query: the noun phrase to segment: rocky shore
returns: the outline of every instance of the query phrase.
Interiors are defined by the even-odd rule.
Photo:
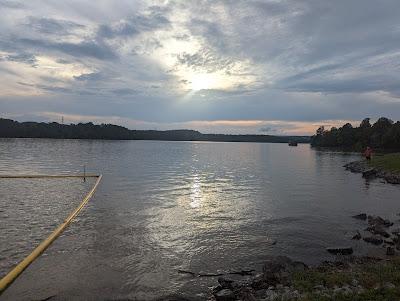
[[[400,300],[400,260],[397,255],[400,251],[400,229],[392,229],[393,225],[391,221],[378,216],[374,216],[361,213],[352,217],[366,223],[365,228],[359,230],[352,236],[352,240],[357,240],[382,248],[382,258],[352,256],[354,250],[350,247],[334,247],[325,249],[330,253],[336,256],[336,260],[332,262],[324,262],[318,266],[310,267],[305,264],[283,256],[273,257],[264,264],[262,272],[240,280],[233,279],[227,275],[218,278],[218,285],[212,289],[212,299],[218,301],[241,300],[262,300],[269,301],[298,300],[303,301],[320,300]],[[366,161],[354,161],[343,166],[348,170],[355,173],[361,173],[364,178],[369,179],[379,178],[390,184],[400,184],[400,173],[393,172],[372,166]]]
[[[294,261],[286,257],[278,256],[266,262],[261,273],[249,279],[238,281],[225,277],[218,277],[219,285],[213,289],[213,300],[222,301],[245,300],[253,301],[260,300],[268,301],[299,300],[303,301],[308,300],[399,300],[400,292],[399,278],[400,274],[400,263],[397,259],[388,261],[366,257],[351,257],[341,261],[331,262],[324,262],[316,267],[309,267],[303,263]]]
[[[218,278],[218,285],[212,289],[212,300],[222,301],[237,300],[263,300],[267,301],[298,300],[400,300],[400,259],[396,256],[400,250],[400,229],[393,229],[393,222],[378,216],[374,216],[361,213],[351,217],[365,224],[362,229],[358,230],[351,239],[358,240],[382,248],[381,257],[367,257],[353,256],[353,249],[349,247],[334,247],[325,249],[330,253],[336,256],[336,260],[332,262],[326,261],[317,266],[310,267],[301,262],[294,261],[287,257],[280,256],[271,258],[265,262],[261,273],[253,274],[253,270],[247,270],[244,277],[237,279],[227,274]]]
[[[400,174],[398,173],[387,171],[379,168],[373,167],[370,166],[367,161],[354,161],[344,165],[345,169],[355,173],[362,173],[362,176],[367,179],[371,179],[378,178],[385,180],[385,182],[392,184],[400,184]]]

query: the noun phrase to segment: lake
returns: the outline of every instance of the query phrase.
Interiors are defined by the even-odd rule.
[[[385,184],[378,180],[367,182],[358,174],[353,174],[344,170],[343,164],[359,159],[359,155],[317,151],[305,144],[290,148],[287,144],[186,142],[73,140],[27,139],[0,139],[0,174],[32,174],[81,173],[85,164],[87,172],[103,174],[103,179],[94,197],[61,237],[17,279],[2,297],[6,300],[37,300],[56,295],[56,299],[97,300],[101,299],[110,300],[129,298],[152,299],[178,293],[191,293],[203,298],[211,286],[217,283],[216,278],[197,278],[178,273],[178,269],[200,272],[214,272],[252,268],[259,269],[265,259],[272,255],[286,255],[309,264],[316,264],[322,260],[333,259],[324,249],[329,246],[352,245],[357,254],[376,251],[350,239],[357,229],[366,228],[364,223],[350,217],[361,212],[380,215],[394,221],[398,221],[400,186]],[[61,222],[78,204],[94,183],[93,178],[84,182],[80,179],[0,179],[0,275],[4,276],[11,267],[25,256]]]

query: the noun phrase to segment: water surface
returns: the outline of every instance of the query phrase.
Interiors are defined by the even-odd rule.
[[[91,172],[104,174],[103,180],[93,199],[70,227],[10,288],[4,295],[5,300],[27,300],[42,299],[55,295],[60,299],[94,300],[131,298],[152,299],[172,294],[189,292],[204,297],[210,286],[216,283],[216,279],[200,279],[177,273],[178,269],[209,272],[246,268],[258,268],[269,255],[285,255],[312,264],[331,258],[324,249],[328,246],[352,244],[357,253],[365,252],[362,242],[353,242],[349,239],[356,230],[366,228],[363,223],[348,217],[361,212],[380,215],[396,220],[396,215],[400,210],[398,202],[400,187],[375,181],[367,182],[359,175],[346,172],[342,166],[347,162],[358,159],[358,155],[315,151],[308,144],[291,147],[283,144],[184,142],[19,139],[0,139],[0,174],[78,173],[82,171],[84,165]],[[63,219],[79,202],[94,182],[84,182],[79,179],[55,180],[22,180],[0,179],[0,274],[4,275],[10,267],[21,259]]]

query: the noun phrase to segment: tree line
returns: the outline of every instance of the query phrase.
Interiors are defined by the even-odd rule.
[[[359,150],[369,146],[375,149],[390,150],[400,150],[400,121],[394,122],[386,117],[380,117],[375,123],[371,125],[370,118],[365,118],[358,127],[353,127],[349,122],[339,128],[333,127],[329,130],[326,130],[324,126],[318,128],[315,135],[311,137],[311,145],[318,147],[338,147]]]
[[[235,135],[213,134],[203,134],[197,131],[191,130],[169,130],[165,131],[149,130],[130,130],[121,126],[110,124],[102,124],[96,125],[91,122],[74,124],[60,124],[56,122],[47,123],[39,122],[19,122],[8,119],[4,119],[0,118],[0,138],[43,138],[66,139],[96,139],[119,140],[157,140],[180,141],[211,141],[234,142],[263,142],[286,143],[290,141],[295,141],[301,143],[309,143],[311,137],[307,136],[284,136],[262,135]]]

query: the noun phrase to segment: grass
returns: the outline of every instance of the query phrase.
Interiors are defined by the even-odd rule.
[[[369,164],[373,167],[382,169],[386,171],[395,172],[400,173],[400,153],[393,153],[389,154],[374,156]]]
[[[365,292],[358,294],[338,294],[333,297],[326,296],[322,296],[317,294],[309,294],[299,301],[333,301],[331,300],[338,301],[389,301],[398,300],[399,294],[399,289],[396,288],[392,289],[386,288],[388,289],[372,290],[366,290]]]
[[[347,301],[356,300],[360,301],[373,300],[400,300],[400,258],[385,262],[376,262],[350,265],[346,268],[335,267],[322,269],[320,268],[312,268],[308,270],[297,272],[291,275],[291,283],[297,290],[306,296],[300,301],[326,301],[330,300]],[[364,291],[360,293],[340,294],[326,296],[315,293],[314,286],[321,285],[328,288],[332,294],[335,287],[342,287],[346,285],[353,286],[354,282],[363,287]],[[388,282],[396,286],[392,287],[387,286]]]

